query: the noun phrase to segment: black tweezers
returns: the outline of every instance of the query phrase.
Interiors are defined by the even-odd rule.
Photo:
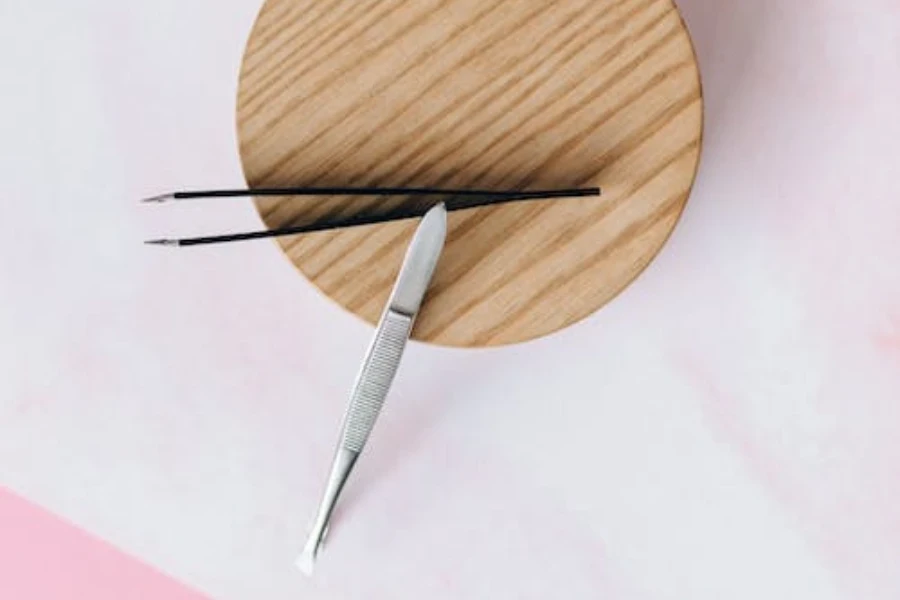
[[[156,203],[204,198],[214,198],[294,196],[452,196],[445,203],[448,212],[513,202],[595,196],[602,194],[600,188],[587,188],[552,190],[524,190],[502,191],[427,188],[301,187],[297,188],[267,188],[176,192],[146,198],[141,202]],[[402,206],[379,214],[359,214],[347,217],[337,216],[302,225],[275,229],[222,235],[175,239],[164,239],[148,240],[148,244],[175,246],[189,246],[230,242],[293,235],[423,217],[431,206]]]

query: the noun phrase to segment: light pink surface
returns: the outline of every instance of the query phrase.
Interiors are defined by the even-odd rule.
[[[0,9],[2,91],[0,177],[5,227],[0,243],[0,484],[192,587],[223,599],[544,599],[548,598],[896,600],[900,595],[900,198],[895,181],[900,155],[900,7],[895,0],[778,2],[681,0],[700,55],[707,103],[705,158],[689,208],[666,250],[636,284],[587,322],[547,339],[515,348],[468,352],[413,346],[314,578],[307,582],[291,567],[318,499],[348,389],[371,330],[315,293],[270,242],[182,252],[141,246],[143,237],[257,227],[258,219],[246,201],[149,208],[134,205],[134,198],[174,188],[241,185],[233,128],[236,68],[259,2],[247,0],[134,3],[5,0]],[[37,540],[51,550],[77,534],[4,495],[0,553],[19,573],[38,568]],[[117,597],[100,573],[118,569],[124,558],[80,540],[96,557],[96,587],[80,597]],[[0,598],[56,598],[45,582],[0,576]],[[135,566],[126,567],[121,589],[150,589],[159,576]],[[80,563],[50,558],[48,577],[72,580]]]

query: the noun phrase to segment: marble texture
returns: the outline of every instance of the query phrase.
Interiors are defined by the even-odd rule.
[[[180,251],[141,246],[144,237],[252,228],[260,224],[251,204],[241,201],[166,207],[137,206],[135,198],[174,188],[241,185],[234,130],[234,96],[240,56],[259,2],[246,0],[134,3],[5,0],[0,9],[0,131],[6,147],[0,158],[5,224],[0,250],[0,485],[117,547],[123,554],[107,559],[141,561],[212,597],[227,599],[535,598],[892,600],[900,597],[900,200],[895,179],[900,157],[900,6],[893,0],[803,2],[680,0],[700,57],[707,107],[704,157],[694,194],[673,239],[641,278],[609,306],[578,326],[533,343],[499,350],[465,351],[413,346],[348,494],[315,578],[306,581],[291,567],[319,496],[349,387],[371,330],[315,292],[270,242]],[[0,556],[16,556],[43,517],[22,508],[0,540]],[[28,597],[17,587],[0,577],[0,597]]]

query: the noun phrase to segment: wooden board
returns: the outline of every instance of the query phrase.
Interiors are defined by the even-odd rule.
[[[469,347],[515,343],[551,333],[593,313],[628,285],[656,255],[674,227],[688,198],[700,156],[703,109],[698,71],[689,35],[670,0],[267,0],[248,41],[241,72],[237,116],[241,158],[249,185],[357,185],[507,188],[603,187],[603,198],[560,200],[485,208],[451,214],[449,239],[413,337],[438,344]],[[383,308],[416,222],[403,222],[281,239],[279,243],[298,269],[338,304],[374,323]],[[356,212],[372,206],[373,199],[313,200],[256,200],[259,212],[269,228],[308,220],[316,211]]]

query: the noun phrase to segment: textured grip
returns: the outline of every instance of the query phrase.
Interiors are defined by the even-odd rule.
[[[413,324],[412,317],[389,310],[384,315],[356,383],[347,415],[341,442],[342,447],[353,452],[360,453],[375,423],[396,372]]]

